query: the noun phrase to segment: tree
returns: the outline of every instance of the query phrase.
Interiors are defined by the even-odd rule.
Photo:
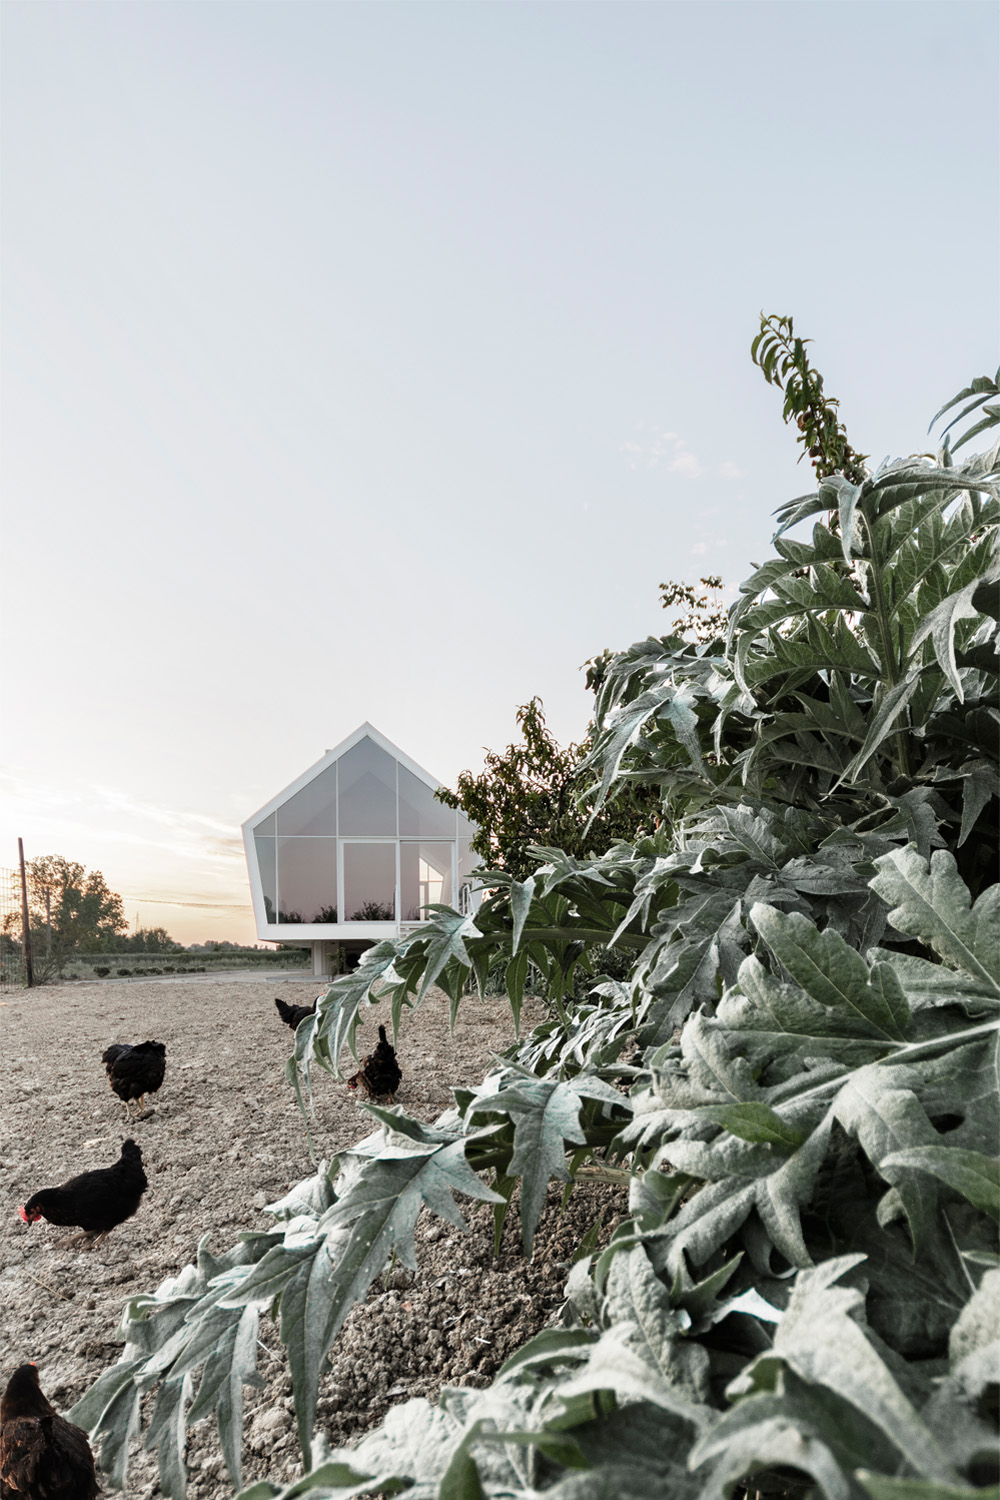
[[[678,583],[671,581],[659,585],[661,593],[661,605],[665,609],[683,605],[684,612],[671,622],[674,631],[679,635],[701,642],[725,638],[728,616],[721,599],[722,578],[714,574],[699,580],[706,592],[699,593],[693,586],[685,582]]]
[[[113,950],[128,930],[120,896],[109,889],[102,873],[96,870],[87,872],[84,866],[59,855],[37,857],[26,865],[30,927],[36,977],[44,979],[61,973],[72,954]],[[20,916],[7,919],[19,926]]]
[[[651,832],[659,817],[659,798],[643,789],[622,788],[618,797],[591,820],[592,807],[583,799],[579,770],[588,745],[571,743],[561,748],[546,725],[541,698],[535,697],[515,711],[522,738],[501,752],[487,751],[484,769],[478,776],[467,770],[459,774],[455,792],[442,787],[435,795],[447,806],[461,809],[479,828],[471,847],[488,867],[504,871],[517,878],[524,878],[537,862],[529,852],[532,846],[557,847],[574,856],[602,853],[622,838],[632,842],[643,826]]]
[[[182,951],[182,945],[172,939],[163,926],[149,929],[141,928],[115,945],[121,950],[119,951],[137,953],[161,953]]]

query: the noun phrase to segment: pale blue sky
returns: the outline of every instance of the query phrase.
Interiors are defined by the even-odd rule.
[[[767,550],[774,507],[810,487],[779,403],[748,359],[760,309],[794,314],[856,445],[878,458],[919,448],[935,408],[997,360],[997,8],[981,3],[421,3],[6,3],[3,9],[3,353],[7,810],[0,819],[0,865],[13,864],[19,833],[31,855],[57,851],[99,867],[139,917],[188,937],[251,935],[237,825],[366,718],[445,781],[512,737],[514,706],[539,693],[560,739],[581,736],[589,708],[578,667],[590,654],[666,628],[656,584],[717,571],[732,590]],[[153,895],[212,906],[139,905]]]

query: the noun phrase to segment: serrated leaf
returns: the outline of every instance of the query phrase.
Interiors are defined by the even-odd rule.
[[[564,1402],[576,1396],[606,1390],[649,1402],[699,1427],[705,1423],[709,1412],[699,1404],[687,1399],[642,1358],[631,1346],[633,1325],[624,1324],[615,1326],[602,1334],[598,1342],[590,1347],[586,1363],[575,1375],[558,1383],[554,1391]]]
[[[935,850],[928,863],[911,847],[889,853],[876,860],[878,872],[871,882],[872,889],[890,906],[889,919],[899,931],[919,938],[954,967],[961,969],[1000,997],[1000,946],[995,939],[1000,919],[1000,884],[988,888],[972,906],[969,890],[960,877],[954,857],[947,850]]]
[[[812,1195],[815,1180],[826,1153],[832,1117],[827,1113],[797,1151],[786,1157],[769,1155],[764,1147],[746,1147],[757,1155],[747,1165],[747,1175],[723,1175],[721,1181],[709,1183],[693,1196],[665,1227],[662,1248],[656,1243],[653,1264],[665,1263],[681,1284],[686,1274],[685,1256],[702,1266],[712,1253],[728,1242],[755,1208],[772,1243],[791,1265],[806,1266],[812,1261],[802,1236],[799,1209]],[[663,1146],[661,1155],[683,1170],[695,1165],[697,1143],[673,1142]],[[724,1155],[718,1169],[725,1174]],[[730,1141],[734,1148],[743,1143]]]
[[[972,604],[972,598],[983,581],[978,579],[943,599],[921,620],[912,637],[910,650],[915,653],[927,636],[931,638],[935,655],[959,702],[964,703],[964,691],[955,660],[955,635],[958,622],[963,619],[979,617],[979,610]]]
[[[469,1107],[469,1114],[485,1111],[507,1113],[514,1123],[514,1152],[507,1171],[509,1176],[520,1176],[522,1237],[526,1255],[531,1255],[534,1236],[549,1181],[553,1178],[563,1181],[571,1180],[565,1161],[564,1143],[583,1144],[586,1138],[579,1121],[582,1097],[586,1095],[621,1106],[625,1103],[621,1094],[595,1077],[583,1075],[566,1082],[553,1078],[536,1078],[528,1075],[484,1099],[476,1099]]]
[[[703,1435],[692,1451],[689,1462],[694,1468],[713,1465],[701,1493],[703,1499],[729,1497],[735,1481],[778,1467],[790,1467],[810,1474],[830,1500],[857,1500],[858,1492],[851,1479],[857,1464],[880,1459],[891,1465],[895,1459],[894,1449],[857,1409],[823,1386],[802,1381],[789,1369],[778,1375],[774,1392],[764,1392],[742,1399]]]
[[[672,1306],[669,1291],[655,1274],[644,1246],[639,1245],[614,1256],[604,1287],[605,1313],[614,1323],[635,1325],[630,1345],[660,1378],[677,1389],[688,1402],[697,1405],[708,1400],[709,1362],[707,1352],[696,1343],[685,1338],[685,1321]]]
[[[898,1151],[883,1159],[883,1165],[889,1168],[904,1167],[928,1173],[936,1177],[963,1195],[978,1208],[1000,1222],[1000,1159],[976,1152],[938,1144],[929,1144]]]
[[[730,1398],[775,1389],[780,1365],[787,1365],[803,1381],[828,1387],[879,1428],[901,1456],[931,1478],[950,1484],[959,1479],[952,1465],[855,1320],[863,1308],[862,1293],[833,1284],[862,1261],[863,1256],[838,1256],[811,1271],[800,1272],[787,1311],[775,1331],[773,1352],[758,1356],[729,1389]]]
[[[873,1065],[856,1071],[839,1092],[833,1107],[837,1118],[848,1132],[856,1137],[874,1167],[893,1186],[905,1211],[916,1251],[922,1248],[928,1224],[937,1212],[939,1193],[926,1175],[903,1164],[893,1164],[891,1158],[910,1147],[932,1144],[939,1138],[913,1091],[893,1086],[895,1069],[891,1072]]]
[[[822,933],[807,919],[797,913],[784,914],[761,902],[751,908],[751,920],[765,942],[791,976],[812,999],[831,1010],[852,1013],[869,1029],[891,1041],[904,1040],[909,1028],[910,1012],[901,988],[884,983],[873,986],[865,960],[835,931],[828,929]]]

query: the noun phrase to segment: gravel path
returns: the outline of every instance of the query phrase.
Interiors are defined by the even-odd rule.
[[[117,1327],[124,1299],[153,1288],[193,1259],[199,1239],[209,1230],[217,1253],[232,1244],[241,1229],[273,1226],[263,1207],[313,1171],[301,1118],[282,1072],[292,1039],[272,1000],[309,1004],[318,991],[316,980],[254,975],[73,984],[8,995],[0,1003],[0,1163],[5,1231],[0,1269],[0,1381],[25,1359],[38,1362],[43,1390],[64,1411],[119,1354]],[[564,1215],[554,1189],[530,1266],[521,1258],[516,1213],[507,1224],[501,1261],[494,1261],[490,1207],[461,1203],[473,1232],[466,1236],[424,1213],[416,1229],[420,1273],[396,1269],[349,1317],[322,1382],[317,1424],[335,1445],[348,1441],[379,1421],[389,1405],[415,1395],[434,1396],[442,1383],[487,1384],[503,1359],[550,1318],[561,1300],[567,1259],[584,1225],[601,1211],[612,1225],[614,1199],[578,1189]],[[512,1025],[506,1000],[466,998],[451,1037],[445,996],[433,990],[417,1014],[405,1021],[397,1052],[405,1075],[397,1100],[413,1115],[429,1122],[451,1104],[451,1087],[479,1083],[494,1053],[512,1039]],[[25,1227],[15,1210],[34,1190],[115,1160],[127,1134],[141,1145],[150,1186],[136,1215],[90,1252],[52,1248],[61,1231],[43,1223]],[[285,1357],[270,1323],[265,1323],[260,1363],[266,1389],[246,1392],[244,1483],[263,1477],[286,1481],[300,1472]],[[167,1044],[167,1078],[144,1119],[127,1126],[123,1107],[109,1091],[99,1055],[111,1040],[136,1042],[149,1037]],[[375,1123],[345,1086],[325,1076],[319,1077],[313,1133],[317,1154],[328,1157],[369,1133]],[[188,1451],[191,1500],[220,1500],[232,1494],[211,1422],[191,1429]],[[126,1494],[144,1499],[161,1494],[151,1456],[139,1452],[130,1468]],[[377,1041],[375,1016],[358,1033],[362,1053]],[[541,1009],[527,1005],[524,1025],[536,1024]]]

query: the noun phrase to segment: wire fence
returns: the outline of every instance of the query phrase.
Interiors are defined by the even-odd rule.
[[[19,870],[0,868],[0,993],[24,987],[26,980],[23,950],[21,939],[21,894]]]

